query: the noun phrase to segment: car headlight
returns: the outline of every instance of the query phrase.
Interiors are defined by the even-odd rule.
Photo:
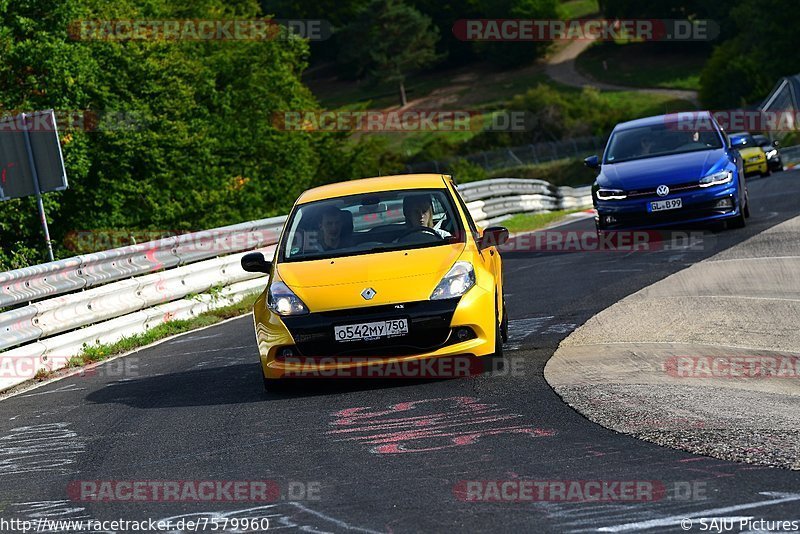
[[[473,266],[468,262],[460,261],[455,263],[447,273],[437,285],[430,297],[431,300],[447,299],[461,296],[466,293],[469,289],[475,285],[475,274]]]
[[[699,184],[700,187],[706,187],[728,183],[732,181],[733,177],[733,173],[726,170],[710,174],[700,179]]]
[[[597,190],[597,198],[601,200],[621,200],[627,198],[627,194],[623,190],[615,189],[606,189],[602,188]]]
[[[276,313],[283,316],[308,314],[309,310],[299,297],[298,298],[284,282],[278,281],[272,283],[269,289],[267,302],[267,306]]]
[[[777,155],[777,150],[775,149],[773,149],[766,152],[766,156],[769,160],[770,159]]]

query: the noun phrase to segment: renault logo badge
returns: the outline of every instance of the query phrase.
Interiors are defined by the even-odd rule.
[[[662,197],[668,195],[670,190],[668,186],[664,185],[659,185],[656,191],[658,195]]]
[[[361,296],[366,300],[370,300],[375,296],[376,292],[373,288],[368,287],[361,292]]]

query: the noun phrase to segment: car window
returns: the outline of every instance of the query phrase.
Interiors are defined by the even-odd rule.
[[[613,133],[609,141],[605,157],[605,163],[617,163],[637,159],[677,154],[689,152],[722,148],[722,141],[719,133],[715,130],[683,130],[670,123],[652,125],[625,129]]]
[[[477,242],[480,237],[480,234],[476,224],[473,219],[465,202],[459,191],[455,188],[455,196],[463,212],[468,224],[468,226],[476,242]]]
[[[463,229],[448,190],[442,189],[411,189],[362,194],[340,197],[298,205],[291,214],[280,250],[282,261],[299,261],[373,253],[402,249],[445,245],[464,241]]]

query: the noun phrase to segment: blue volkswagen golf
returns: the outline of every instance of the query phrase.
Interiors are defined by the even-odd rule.
[[[652,228],[678,224],[725,221],[729,227],[743,227],[749,214],[748,198],[741,157],[711,113],[694,114],[694,126],[688,128],[673,114],[645,118],[618,124],[611,133],[601,162],[597,155],[586,158],[585,165],[600,171],[592,189],[593,202],[597,212],[596,223],[598,231],[639,228]]]

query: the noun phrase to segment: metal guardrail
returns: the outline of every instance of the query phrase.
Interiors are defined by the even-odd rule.
[[[784,166],[795,167],[800,161],[800,145],[796,146],[792,146],[780,149],[781,158]]]
[[[215,307],[232,303],[245,294],[263,289],[263,276],[241,270],[239,251],[260,250],[272,256],[285,216],[281,216],[89,254],[0,274],[0,306],[18,305],[0,314],[0,351],[0,358],[24,361],[29,377],[0,377],[0,391],[31,378],[41,368],[51,370],[66,366],[69,358],[80,353],[86,344],[111,343],[171,320],[191,317]],[[459,189],[475,221],[484,224],[516,213],[557,210],[591,204],[590,188],[555,187],[545,181],[503,178],[460,185]],[[214,287],[220,288],[213,294],[205,293]]]
[[[595,153],[601,153],[608,138],[604,137],[593,136],[524,145],[454,157],[442,160],[411,163],[406,166],[406,172],[423,172],[448,173],[452,171],[452,165],[460,160],[465,160],[486,170],[497,170],[525,165],[539,164],[569,158],[580,158]]]

